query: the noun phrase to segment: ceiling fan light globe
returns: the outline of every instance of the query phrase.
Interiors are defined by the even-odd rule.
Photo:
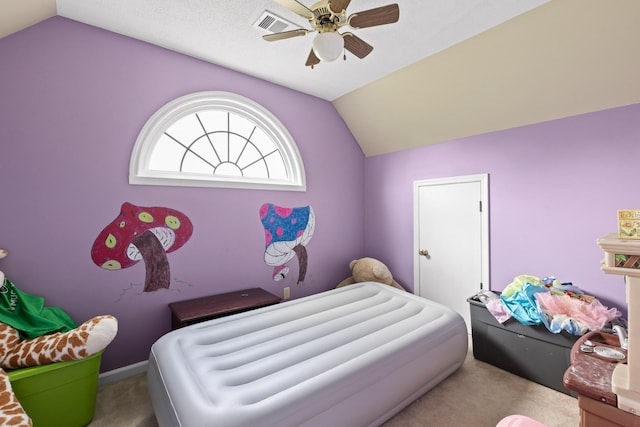
[[[342,35],[335,31],[319,33],[313,40],[312,47],[315,54],[320,60],[329,62],[337,59],[343,51],[344,47],[344,41]]]

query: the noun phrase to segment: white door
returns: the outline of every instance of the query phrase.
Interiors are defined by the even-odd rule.
[[[438,302],[455,310],[464,317],[469,333],[471,330],[469,303],[465,300],[482,289],[489,289],[488,234],[488,176],[485,174],[414,182],[414,292],[418,295]]]

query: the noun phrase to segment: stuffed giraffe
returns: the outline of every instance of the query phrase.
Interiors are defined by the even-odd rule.
[[[4,323],[0,323],[0,426],[10,426],[23,427],[32,426],[32,421],[26,413],[12,390],[8,375],[5,370],[42,365],[57,362],[84,359],[102,350],[114,339],[117,332],[117,319],[111,315],[95,316],[74,329],[64,332],[58,332],[29,339],[21,339],[18,330]],[[0,270],[0,285],[5,284],[5,274]],[[6,250],[0,249],[0,259],[7,255]]]

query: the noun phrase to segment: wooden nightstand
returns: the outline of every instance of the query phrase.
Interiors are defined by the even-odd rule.
[[[280,298],[260,288],[253,288],[238,291],[171,303],[169,305],[172,316],[172,329],[175,329],[199,322],[242,312],[282,302]]]

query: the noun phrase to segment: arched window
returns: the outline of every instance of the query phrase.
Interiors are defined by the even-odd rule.
[[[303,162],[296,145],[288,131],[276,117],[263,107],[250,99],[229,92],[208,91],[190,94],[171,101],[156,112],[146,123],[138,136],[131,156],[129,180],[130,184],[194,186],[306,191],[306,184]]]

